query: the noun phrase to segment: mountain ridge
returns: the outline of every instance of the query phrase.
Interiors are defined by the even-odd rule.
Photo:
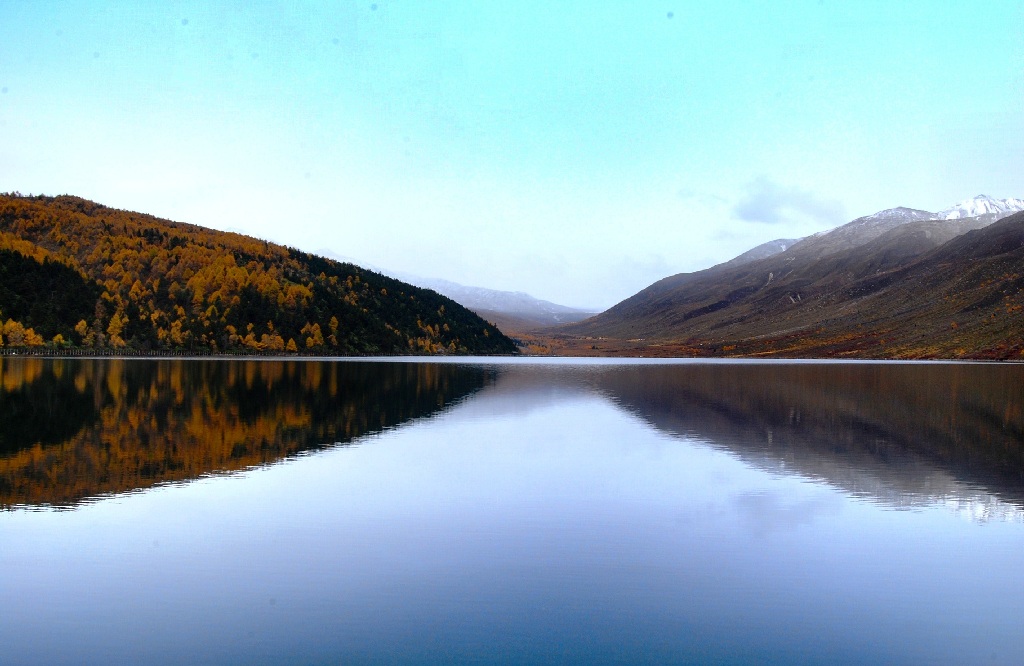
[[[562,335],[645,342],[643,346],[675,347],[678,354],[857,355],[872,357],[1013,356],[1024,348],[1020,333],[992,311],[986,323],[973,314],[957,322],[959,310],[949,305],[969,298],[977,300],[976,309],[996,304],[995,289],[1005,290],[1005,314],[1014,318],[1023,295],[1013,276],[1024,273],[1024,266],[997,254],[968,255],[967,237],[987,247],[999,233],[1006,248],[1014,244],[1017,231],[1024,235],[1024,214],[985,213],[978,217],[940,219],[938,214],[905,209],[889,209],[804,239],[772,256],[736,265],[726,262],[702,271],[666,277],[593,318],[558,329]],[[965,254],[959,259],[937,252],[948,245],[947,252]],[[943,283],[928,279],[929,272],[942,277]],[[1005,200],[1024,209],[1024,202]],[[980,281],[965,278],[984,274]]]

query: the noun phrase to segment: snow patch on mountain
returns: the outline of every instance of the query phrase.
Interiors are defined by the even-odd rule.
[[[1004,199],[996,199],[986,195],[979,195],[973,198],[963,201],[938,213],[935,219],[942,219],[947,220],[971,217],[979,217],[985,215],[994,215],[998,217],[1003,217],[1024,210],[1024,200],[1014,198]]]
[[[855,222],[859,221],[866,224],[881,223],[889,223],[894,221],[907,222],[935,219],[935,214],[931,212],[903,207],[897,207],[880,211],[873,214],[859,218]]]
[[[984,226],[1024,208],[1024,201],[1017,199],[995,199],[984,194],[937,213],[904,207],[891,208],[858,218],[844,225],[808,236],[794,245],[794,251],[819,258],[865,244],[894,229],[910,223],[932,221],[956,221],[974,219]]]

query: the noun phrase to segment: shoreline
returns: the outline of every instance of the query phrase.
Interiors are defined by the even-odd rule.
[[[0,348],[0,358],[78,359],[89,360],[115,359],[120,360],[252,360],[279,361],[383,361],[454,362],[479,360],[539,362],[549,361],[598,362],[620,362],[641,361],[647,363],[764,363],[768,364],[783,363],[945,363],[1024,364],[1024,360],[977,357],[923,357],[915,358],[838,356],[734,355],[678,355],[613,353],[609,354],[474,354],[456,355],[448,354],[426,355],[406,354],[396,355],[380,354],[358,355],[291,355],[276,353],[236,353],[189,351],[156,353],[149,351],[126,352],[122,350],[93,350],[78,349],[55,353],[53,349],[37,348]]]

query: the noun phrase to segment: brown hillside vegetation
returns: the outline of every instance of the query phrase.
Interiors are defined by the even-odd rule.
[[[980,228],[982,222],[921,220],[900,225],[854,247],[842,247],[828,234],[808,239],[777,255],[738,266],[724,264],[704,271],[668,277],[594,318],[556,330],[549,340],[550,348],[569,354],[903,358],[963,358],[1024,359],[1024,212]]]
[[[31,284],[0,291],[0,317],[11,320],[16,309],[23,320],[13,322],[23,328],[36,327],[34,342],[100,348],[154,350],[196,350],[317,354],[514,353],[515,345],[492,326],[448,298],[369,271],[254,238],[110,208],[76,197],[29,197],[0,194],[0,249],[15,261],[22,256],[40,262],[49,276],[59,269],[69,273],[60,279],[66,284],[77,281],[97,287],[98,296],[85,289],[73,308],[33,315],[29,302],[53,300],[53,290],[27,294]],[[26,336],[14,340],[0,331],[0,344],[16,344]]]

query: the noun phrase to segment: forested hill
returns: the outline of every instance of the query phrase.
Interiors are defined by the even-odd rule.
[[[0,345],[43,345],[166,351],[182,350],[293,352],[320,354],[515,353],[516,345],[493,326],[449,298],[370,271],[250,237],[110,208],[73,196],[44,197],[0,194]]]

